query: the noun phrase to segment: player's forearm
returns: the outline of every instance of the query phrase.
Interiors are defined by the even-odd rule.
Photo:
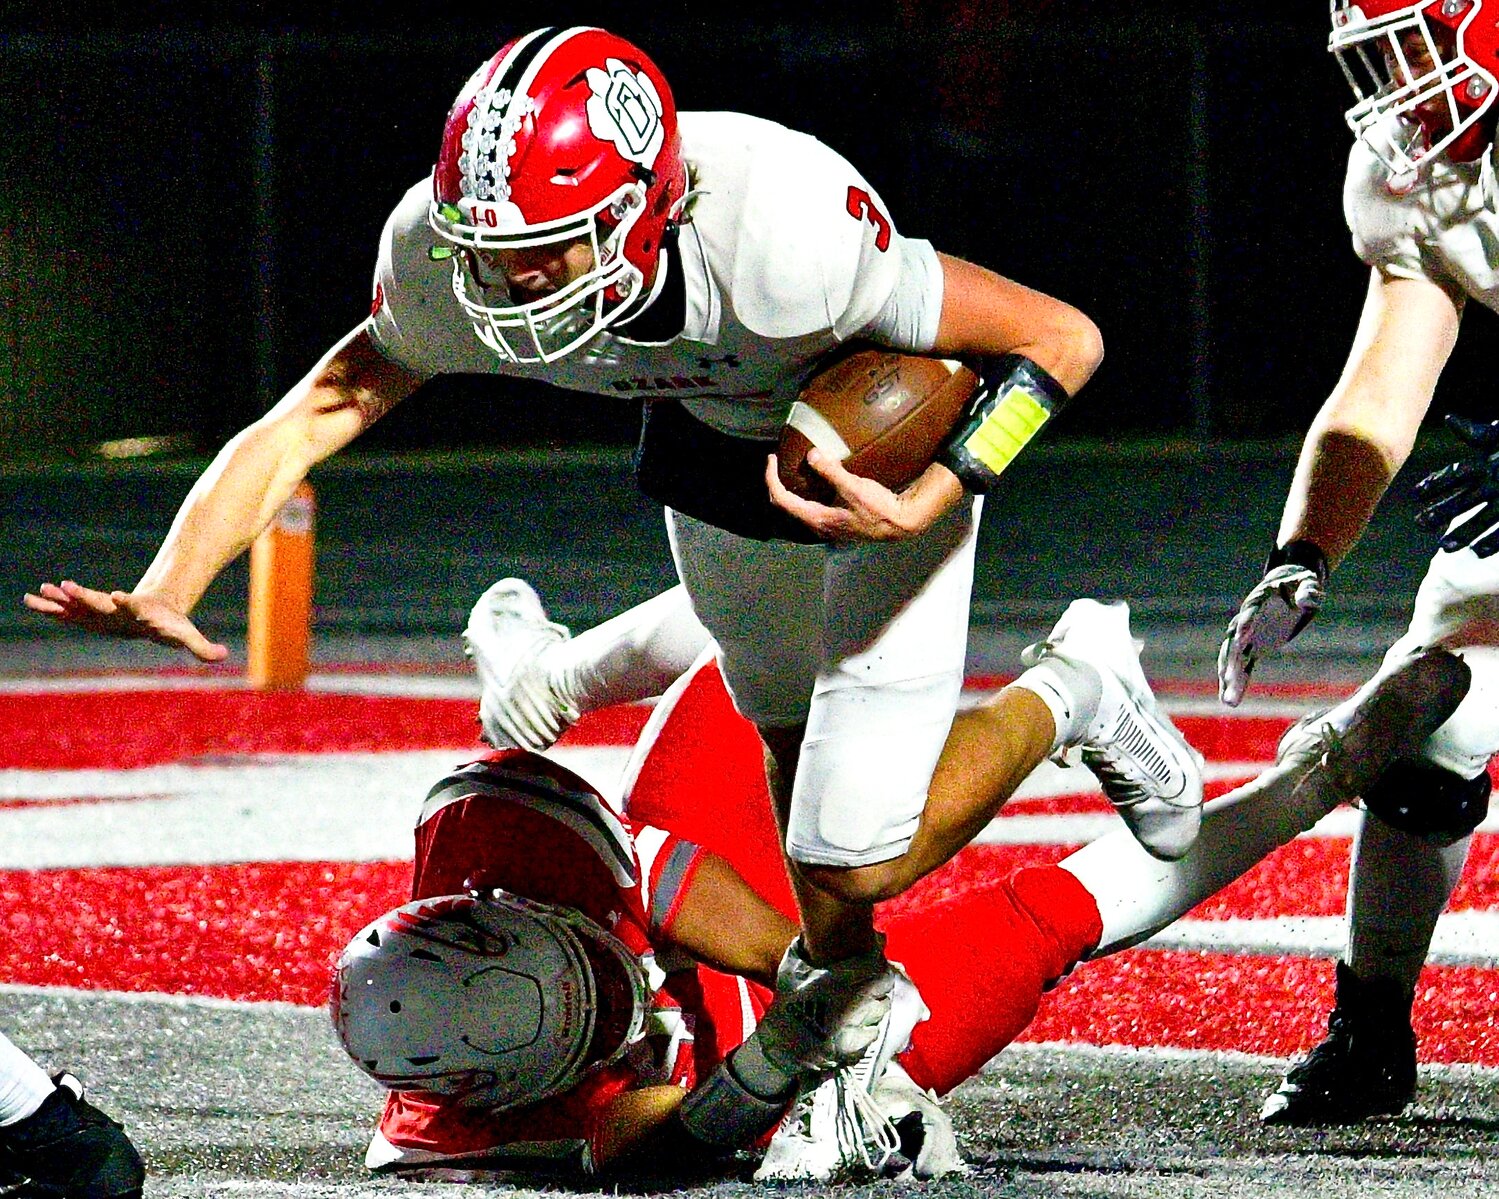
[[[1277,539],[1279,546],[1298,539],[1312,542],[1326,555],[1330,569],[1342,561],[1361,537],[1386,490],[1410,452],[1416,430],[1391,420],[1372,420],[1358,410],[1327,413],[1316,422],[1305,441],[1285,507]]]
[[[153,595],[183,614],[190,612],[223,568],[250,545],[305,475],[306,464],[285,452],[275,430],[251,426],[228,443],[193,486],[177,514],[158,553],[134,589],[136,593]]]
[[[219,573],[266,527],[313,465],[341,449],[417,386],[420,380],[382,357],[360,327],[341,340],[270,412],[230,440],[190,490],[157,555],[134,590],[163,600],[180,613],[189,612]]]

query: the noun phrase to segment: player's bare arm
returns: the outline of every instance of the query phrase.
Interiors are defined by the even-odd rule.
[[[1299,540],[1312,542],[1325,554],[1329,568],[1336,566],[1357,543],[1390,482],[1408,457],[1459,329],[1462,302],[1429,280],[1390,277],[1374,270],[1371,277],[1358,331],[1341,377],[1319,413],[1306,437],[1281,522],[1277,544]]]
[[[741,975],[773,988],[779,964],[798,927],[760,897],[726,859],[706,851],[700,858],[680,900],[677,912],[663,933],[695,959],[723,971]]]
[[[1267,560],[1262,580],[1247,594],[1227,630],[1218,661],[1220,699],[1232,707],[1241,702],[1257,660],[1289,643],[1315,616],[1324,601],[1328,574],[1357,543],[1389,484],[1407,458],[1458,333],[1462,301],[1430,280],[1393,276],[1373,270],[1359,326],[1342,375],[1314,421],[1304,443],[1282,517],[1275,547]]]
[[[1075,395],[1096,370],[1103,357],[1102,336],[1094,323],[1075,307],[961,259],[939,254],[943,272],[943,302],[934,353],[955,356],[1021,355],[1046,372],[1068,396]],[[818,451],[808,454],[808,465],[828,480],[837,493],[839,505],[822,505],[791,493],[778,479],[773,457],[767,469],[767,485],[774,502],[831,541],[898,540],[922,533],[963,497],[965,485],[948,466],[936,462],[899,494],[874,482],[854,475]]]
[[[342,339],[270,412],[230,440],[190,490],[153,562],[132,591],[90,589],[71,580],[44,584],[24,597],[27,607],[61,622],[103,635],[148,639],[185,649],[204,661],[222,661],[228,649],[205,638],[187,616],[224,566],[247,548],[314,465],[343,447],[414,389],[421,380],[380,355],[361,326]]]

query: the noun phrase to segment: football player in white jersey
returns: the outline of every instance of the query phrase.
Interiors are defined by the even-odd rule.
[[[1263,580],[1245,597],[1219,656],[1220,697],[1231,706],[1240,702],[1257,659],[1287,643],[1317,613],[1329,574],[1352,549],[1414,442],[1470,299],[1499,310],[1499,195],[1494,174],[1495,89],[1499,70],[1499,4],[1494,0],[1333,0],[1331,44],[1359,99],[1346,115],[1356,138],[1349,160],[1343,204],[1355,251],[1371,269],[1363,313],[1345,368],[1306,438]],[[1493,524],[1480,513],[1472,522],[1456,522],[1420,585],[1409,630],[1389,651],[1379,674],[1385,677],[1423,647],[1442,646],[1458,652],[1471,675],[1465,698],[1415,755],[1369,785],[1349,886],[1349,942],[1337,970],[1337,1001],[1327,1037],[1267,1101],[1263,1118],[1288,1124],[1338,1121],[1403,1110],[1414,1094],[1416,1046],[1409,1019],[1413,993],[1438,917],[1459,877],[1471,833],[1488,807],[1490,757],[1499,747],[1499,560],[1479,556],[1469,545]],[[1426,520],[1460,518],[1482,500],[1486,471],[1477,463],[1424,484],[1434,501]],[[1483,453],[1486,430],[1462,424]],[[1345,722],[1358,708],[1354,702],[1335,710]],[[1243,852],[1226,840],[1223,853]]]
[[[132,593],[47,584],[26,600],[33,609],[96,631],[156,638],[213,661],[225,655],[187,617],[209,583],[261,530],[313,464],[339,449],[425,380],[442,372],[483,372],[544,380],[588,396],[648,399],[636,474],[643,490],[666,505],[671,552],[695,610],[718,642],[723,673],[741,711],[762,730],[780,783],[775,790],[804,920],[785,978],[795,981],[834,961],[885,970],[871,918],[870,871],[903,853],[916,831],[961,684],[980,496],[1042,423],[1090,378],[1103,353],[1097,328],[1078,310],[898,233],[882,198],[843,158],[814,139],[760,118],[725,112],[678,113],[664,77],[639,49],[601,29],[540,29],[509,42],[470,78],[448,116],[435,169],[399,201],[381,237],[372,311],[267,415],[232,440],[190,492],[156,558]],[[822,461],[840,503],[813,505],[780,488],[771,452],[797,390],[820,359],[852,339],[974,360],[982,383],[936,463],[898,495]],[[1071,641],[1108,640],[1131,678],[1124,681],[1050,651],[1051,692],[1026,699],[1028,723],[1057,748],[1098,739],[1075,721],[1070,689],[1111,692],[1120,721],[1091,745],[1126,819],[1163,855],[1183,853],[1199,820],[1200,776],[1189,750],[1153,712],[1120,611],[1072,622]],[[1124,744],[1144,746],[1145,769],[1118,770]]]

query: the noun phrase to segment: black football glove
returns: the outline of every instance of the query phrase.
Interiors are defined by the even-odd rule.
[[[1415,519],[1421,528],[1438,535],[1441,550],[1453,552],[1469,546],[1480,559],[1499,551],[1499,421],[1480,422],[1451,413],[1445,419],[1446,427],[1472,451],[1469,456],[1433,471],[1417,483],[1414,496],[1424,504]],[[1455,517],[1471,509],[1475,509],[1457,526],[1446,528]]]

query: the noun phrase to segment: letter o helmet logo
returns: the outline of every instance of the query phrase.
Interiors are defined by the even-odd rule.
[[[651,169],[664,141],[661,100],[651,80],[618,59],[608,58],[604,69],[590,67],[585,74],[592,93],[587,105],[587,115],[591,132],[600,139],[613,143],[622,157]]]

